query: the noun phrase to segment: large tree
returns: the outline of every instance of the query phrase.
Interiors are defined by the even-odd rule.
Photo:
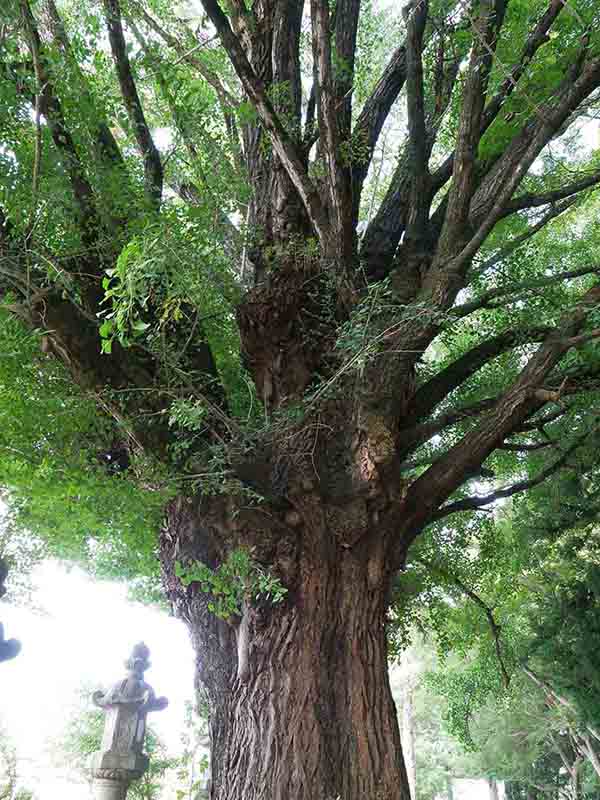
[[[598,227],[593,212],[600,172],[584,135],[597,107],[600,82],[600,27],[595,0],[410,0],[398,16],[359,0],[228,0],[201,0],[205,15],[185,21],[161,0],[105,0],[100,3],[8,0],[0,30],[2,68],[0,124],[3,200],[0,215],[0,279],[7,310],[40,334],[43,352],[55,356],[116,425],[116,440],[101,456],[105,469],[127,469],[147,494],[176,473],[180,489],[168,506],[160,535],[160,560],[168,598],[190,629],[211,714],[213,800],[343,800],[408,798],[407,783],[387,671],[389,611],[396,579],[416,538],[448,539],[450,519],[467,548],[470,520],[499,498],[526,491],[564,469],[598,421],[591,411],[597,385]],[[6,442],[3,458],[15,457],[10,479],[16,484],[34,461],[38,486],[50,432],[39,432],[28,458]],[[137,544],[115,530],[112,556],[132,554]],[[392,116],[397,123],[384,140],[398,158],[381,161],[380,138]],[[504,475],[515,480],[485,490],[472,482]],[[35,390],[28,399],[46,408],[46,396]],[[53,420],[44,415],[28,421],[30,429]],[[74,515],[82,494],[68,489]]]

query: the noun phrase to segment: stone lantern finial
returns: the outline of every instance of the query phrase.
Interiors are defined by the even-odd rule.
[[[146,717],[149,712],[164,709],[169,702],[163,697],[157,698],[152,688],[144,680],[144,673],[150,666],[148,647],[142,642],[135,646],[125,664],[127,671],[126,677],[113,685],[107,692],[97,691],[92,695],[93,702],[106,712],[104,732],[100,750],[92,755],[91,767],[95,793],[98,800],[124,800],[131,781],[141,777],[148,767],[148,757],[142,753],[146,729]]]

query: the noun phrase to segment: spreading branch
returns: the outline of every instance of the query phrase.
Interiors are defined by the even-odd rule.
[[[420,387],[411,402],[411,411],[408,418],[415,421],[429,415],[437,405],[485,365],[502,353],[526,343],[542,341],[550,332],[551,328],[547,326],[537,326],[530,328],[509,329],[479,344],[448,365]]]
[[[516,432],[540,431],[544,431],[545,426],[554,422],[564,416],[569,409],[563,404],[560,408],[544,413],[539,416],[535,416],[530,420],[522,425]]]
[[[554,328],[528,362],[517,379],[488,414],[456,444],[444,454],[410,486],[406,494],[399,525],[402,540],[399,547],[404,548],[431,519],[439,517],[439,509],[443,502],[464,483],[468,476],[478,469],[492,452],[511,435],[533,414],[546,403],[535,395],[569,348],[565,341],[568,337],[576,335],[583,326],[590,312],[596,308],[600,299],[600,287],[594,287],[587,292],[569,314]]]
[[[561,203],[552,204],[549,209],[541,218],[538,222],[530,226],[521,234],[510,239],[491,257],[477,266],[477,274],[483,274],[495,266],[500,263],[514,252],[522,245],[532,238],[552,221],[564,213],[576,203],[579,198],[576,196],[568,198]]]
[[[541,206],[554,203],[582,192],[600,183],[600,170],[597,170],[576,181],[547,192],[535,194],[531,193],[520,195],[508,204],[504,210],[503,216],[507,216],[519,210]]]
[[[525,43],[518,61],[508,73],[494,96],[485,107],[483,117],[482,134],[488,129],[509,97],[517,87],[518,81],[524,73],[539,48],[550,40],[548,33],[557,18],[566,5],[566,0],[551,0],[548,7],[535,26]]]
[[[87,178],[72,136],[66,125],[61,104],[55,92],[46,67],[39,33],[28,0],[21,0],[21,14],[28,45],[30,50],[37,75],[39,101],[37,95],[30,95],[30,100],[34,109],[39,104],[41,112],[48,122],[53,142],[62,155],[79,215],[79,221],[84,240],[89,246],[95,238],[97,218],[92,188]]]
[[[554,689],[548,680],[537,673],[527,664],[522,664],[522,669],[525,675],[537,686],[544,691],[546,695],[556,703],[565,708],[572,713],[578,716],[576,708],[573,703],[566,698]],[[586,724],[586,728],[595,739],[600,741],[600,732],[593,726]]]
[[[163,165],[146,120],[133,76],[122,26],[119,0],[103,0],[111,49],[115,63],[123,101],[132,126],[135,138],[144,161],[144,180],[146,195],[151,204],[156,207],[160,206],[163,187]]]
[[[404,8],[404,14],[407,25],[407,101],[408,123],[408,148],[411,177],[410,203],[406,226],[406,244],[409,249],[418,248],[425,237],[427,228],[429,206],[428,202],[429,182],[427,135],[426,127],[422,56],[424,32],[428,14],[428,3],[424,0],[413,0]]]
[[[235,109],[239,104],[238,99],[228,90],[219,76],[207,67],[201,59],[196,56],[201,43],[190,49],[175,36],[170,33],[146,11],[141,3],[135,2],[134,4],[137,12],[146,25],[170,47],[178,54],[179,60],[192,66],[207,82],[215,91],[224,109]]]
[[[357,220],[361,193],[379,136],[386,120],[405,83],[407,73],[406,46],[404,42],[396,49],[377,84],[364,106],[355,125],[353,133],[353,140],[360,149],[361,157],[360,162],[354,166],[352,179],[353,187],[354,219]]]
[[[317,89],[317,109],[320,135],[321,155],[325,162],[328,179],[328,208],[331,225],[330,237],[325,241],[327,253],[333,245],[333,252],[341,252],[342,260],[348,263],[352,256],[354,236],[352,213],[350,171],[348,165],[344,163],[341,150],[344,127],[343,108],[344,100],[338,96],[339,85],[334,75],[332,57],[329,0],[311,0],[312,46],[314,69],[314,78]]]
[[[385,197],[363,236],[361,254],[368,277],[372,280],[382,279],[393,268],[395,255],[406,226],[414,193],[411,188],[413,172],[409,148],[405,146],[402,151]],[[423,143],[423,160],[427,165],[442,122],[447,111],[463,54],[459,48],[454,48],[452,57],[448,60],[445,55],[444,38],[440,33],[438,47],[434,98],[427,97],[427,111],[425,115],[425,135]],[[430,186],[431,180],[428,172],[422,182],[427,184],[427,194],[413,198],[419,203],[421,217],[425,215],[425,208],[428,214],[433,196]],[[446,211],[447,203],[442,202],[438,210]],[[406,65],[406,46],[403,47],[404,63]],[[430,231],[436,227],[430,219],[429,224]],[[437,236],[430,234],[429,240],[434,242]]]
[[[567,76],[556,94],[525,126],[479,187],[470,209],[471,222],[480,221],[474,234],[456,256],[445,267],[445,272],[456,274],[472,259],[504,213],[515,192],[535,160],[576,109],[600,84],[600,57],[584,63],[578,74]]]
[[[529,490],[541,484],[558,471],[568,465],[569,458],[588,438],[588,433],[578,438],[558,458],[532,478],[515,482],[511,485],[482,496],[474,496],[461,499],[441,507],[436,514],[436,519],[444,518],[450,514],[465,511],[477,510],[498,501]]]
[[[530,292],[534,292],[551,285],[597,273],[600,271],[600,265],[590,266],[562,272],[552,276],[522,283],[518,283],[497,287],[484,292],[476,299],[456,307],[451,311],[453,318],[461,319],[470,314],[482,309],[495,307],[493,301],[511,295],[522,295]]]
[[[50,31],[55,42],[62,52],[76,75],[81,98],[91,109],[94,103],[88,82],[73,53],[71,44],[54,0],[45,0],[44,6],[46,10]],[[92,138],[99,159],[112,166],[116,164],[123,165],[123,159],[120,149],[111,131],[102,114],[98,113],[91,116],[94,127]]]
[[[447,210],[439,244],[439,251],[443,260],[463,241],[465,227],[468,220],[471,202],[476,186],[476,158],[483,127],[483,114],[486,92],[499,30],[502,26],[507,3],[506,0],[484,0],[480,5],[479,16],[473,25],[475,38],[465,84],[453,170]]]
[[[555,447],[557,443],[550,441],[544,441],[540,442],[534,442],[518,443],[506,442],[500,445],[499,449],[511,452],[523,453],[527,453],[536,451],[550,447]]]
[[[484,110],[480,135],[482,136],[495,120],[506,101],[517,87],[520,80],[539,48],[548,41],[548,32],[565,5],[564,0],[551,0],[547,9],[538,21],[534,29],[528,38],[521,52],[519,59],[513,66],[499,89]],[[454,152],[443,163],[436,171],[432,177],[432,190],[435,195],[446,183],[452,175],[454,163]]]
[[[264,125],[270,136],[275,150],[300,196],[308,214],[322,243],[329,245],[330,227],[326,212],[316,188],[308,176],[302,160],[292,139],[283,126],[275,111],[262,83],[253,70],[238,38],[233,31],[226,16],[216,0],[201,0],[205,9],[216,29],[247,94],[255,107]]]
[[[457,586],[460,590],[465,595],[483,611],[488,622],[493,637],[496,655],[500,669],[504,686],[507,691],[510,687],[511,677],[507,669],[502,650],[501,639],[501,627],[496,621],[491,607],[487,605],[481,597],[464,583],[459,577],[435,564],[434,570]]]
[[[401,430],[399,436],[401,452],[403,457],[416,449],[436,435],[447,428],[465,420],[474,418],[493,407],[498,401],[499,395],[481,400],[469,405],[447,411],[438,415],[428,422]]]

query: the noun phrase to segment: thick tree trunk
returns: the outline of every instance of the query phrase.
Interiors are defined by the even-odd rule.
[[[380,536],[353,547],[340,547],[331,528],[315,508],[312,530],[293,533],[281,527],[279,543],[287,541],[272,558],[274,565],[288,563],[288,595],[282,604],[249,607],[235,627],[216,619],[206,610],[206,597],[194,583],[185,590],[172,572],[175,552],[181,561],[200,560],[211,563],[211,548],[207,546],[214,517],[200,505],[179,502],[172,507],[162,538],[161,548],[167,586],[177,612],[189,626],[197,652],[199,678],[210,700],[212,757],[210,800],[411,800],[401,752],[397,715],[388,680],[385,620],[389,583]],[[273,535],[272,523],[266,523],[272,530],[262,531],[263,539]],[[250,516],[239,523],[243,529],[253,521]]]
[[[212,723],[215,761],[213,799],[218,800],[312,800],[316,798],[354,800],[404,798],[405,777],[401,759],[395,709],[387,680],[386,645],[379,613],[374,609],[362,586],[348,585],[343,593],[332,585],[327,593],[331,601],[322,605],[315,582],[320,582],[324,576],[311,576],[306,589],[314,593],[315,605],[307,597],[306,613],[293,611],[280,615],[260,638],[261,662],[245,681],[237,680],[226,702],[215,702]]]

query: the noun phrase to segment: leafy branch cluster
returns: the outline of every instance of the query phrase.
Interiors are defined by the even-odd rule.
[[[272,604],[280,604],[284,599],[288,591],[278,578],[258,564],[246,548],[237,548],[231,552],[217,568],[213,569],[201,562],[197,562],[192,565],[183,565],[177,561],[174,572],[185,586],[198,583],[202,591],[211,597],[207,607],[219,618],[229,621],[233,618],[242,616],[245,605],[256,603],[265,600]]]

